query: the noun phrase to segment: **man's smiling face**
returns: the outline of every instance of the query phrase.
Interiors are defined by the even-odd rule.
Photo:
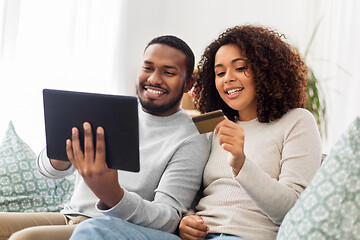
[[[178,111],[180,107],[180,102],[187,82],[186,75],[186,56],[184,53],[177,49],[164,44],[152,44],[144,51],[143,63],[138,74],[137,93],[139,97],[143,110],[149,113],[160,116],[168,116]]]

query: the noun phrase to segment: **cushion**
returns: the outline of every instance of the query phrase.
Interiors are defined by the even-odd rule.
[[[30,148],[16,133],[12,122],[10,122],[3,140],[0,146],[0,212],[39,212],[60,211],[63,207],[64,203],[68,201],[72,194],[74,186],[74,175],[64,179],[49,179],[41,175],[38,171],[36,165],[36,156]]]
[[[359,239],[360,235],[360,119],[358,116],[354,122],[350,125],[333,147],[307,188],[303,192],[294,206],[285,217],[280,227],[278,234],[277,239],[281,240],[312,239],[320,240],[324,239]]]

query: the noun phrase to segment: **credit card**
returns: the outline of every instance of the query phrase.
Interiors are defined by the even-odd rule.
[[[223,113],[222,110],[218,110],[214,111],[196,116],[192,117],[192,119],[198,130],[200,134],[204,133],[211,132],[215,129],[216,125],[225,118]]]

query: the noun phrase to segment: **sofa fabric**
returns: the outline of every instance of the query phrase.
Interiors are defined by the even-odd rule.
[[[75,175],[63,179],[49,179],[41,175],[36,168],[36,155],[30,148],[16,133],[11,121],[0,146],[0,212],[53,212],[60,211],[63,207],[64,203],[69,200],[73,192]]]
[[[322,165],[307,188],[302,194],[294,206],[285,217],[280,227],[277,237],[278,240],[317,239],[315,240],[336,239],[359,239],[360,233],[360,119],[358,116],[342,135],[325,159]]]

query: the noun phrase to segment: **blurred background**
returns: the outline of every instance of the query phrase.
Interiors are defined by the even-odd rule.
[[[358,58],[360,54],[360,1],[356,0],[202,0],[37,0],[0,0],[0,140],[5,133],[8,123],[12,121],[18,134],[37,154],[45,145],[45,135],[42,96],[42,88],[49,88],[114,94],[135,95],[135,83],[144,48],[149,40],[156,36],[167,34],[173,34],[185,40],[194,51],[197,63],[205,47],[228,27],[244,24],[256,24],[270,27],[286,35],[286,41],[295,46],[305,58],[307,64],[314,72],[320,104],[326,107],[325,116],[319,120],[326,122],[327,134],[323,133],[323,152],[327,154],[340,135],[355,117],[360,115],[360,66]]]

